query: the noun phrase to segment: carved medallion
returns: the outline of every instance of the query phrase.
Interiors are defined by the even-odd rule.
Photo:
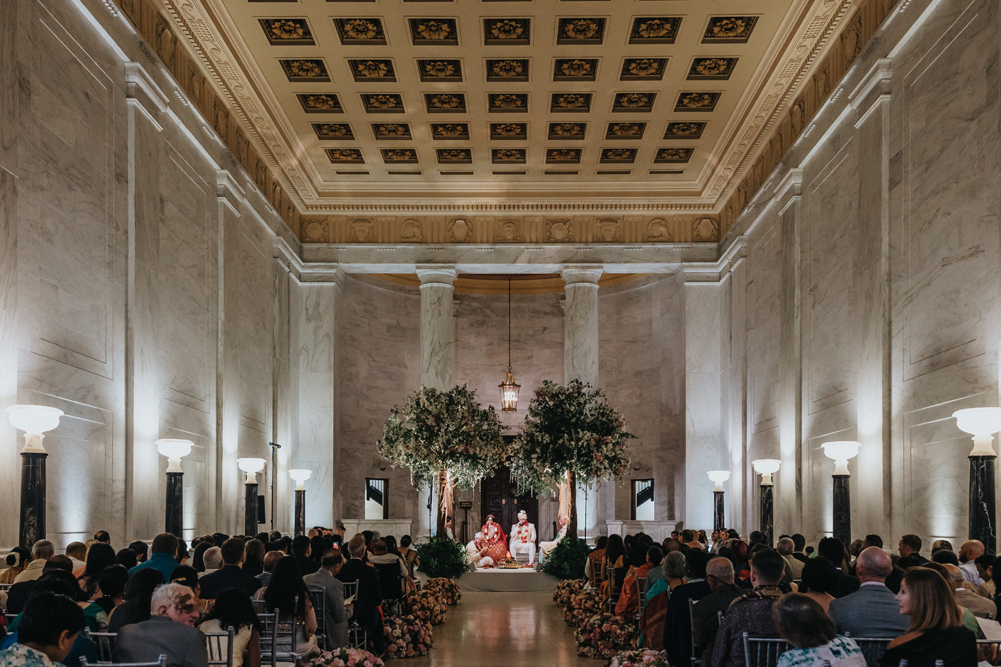
[[[553,81],[594,81],[596,77],[598,59],[556,59],[554,66],[554,70]]]
[[[483,19],[484,45],[530,45],[531,18],[503,18],[491,19]]]
[[[668,58],[628,58],[623,61],[622,69],[620,75],[620,80],[626,81],[662,80],[665,72]]]
[[[546,164],[579,164],[581,160],[582,149],[576,148],[571,148],[567,149],[546,149]]]
[[[660,148],[657,152],[654,161],[656,163],[688,163],[694,151],[694,148]]]
[[[488,59],[486,62],[486,75],[487,81],[496,82],[525,82],[529,80],[529,60],[525,59]]]
[[[634,163],[638,149],[610,149],[606,148],[601,150],[599,162],[603,164],[611,164]]]
[[[639,17],[634,19],[630,32],[629,44],[674,44],[680,28],[682,17]]]
[[[664,139],[700,139],[706,127],[706,122],[672,122],[668,124],[664,137]]]
[[[614,240],[620,224],[617,219],[602,219],[597,222],[597,228],[602,239],[606,242],[610,242]]]
[[[664,218],[656,218],[647,224],[647,238],[649,241],[668,242],[673,242],[673,237],[669,223]]]
[[[527,139],[527,123],[490,123],[490,138],[493,140],[516,140]]]
[[[437,160],[439,164],[468,164],[472,163],[472,153],[471,149],[466,149],[436,149]]]
[[[437,46],[458,45],[458,34],[456,20],[451,18],[411,18],[409,22],[413,45],[432,45]]]
[[[351,224],[356,242],[365,242],[368,240],[372,227],[372,221],[368,219],[352,219]]]
[[[285,45],[316,45],[306,19],[290,18],[270,18],[266,19],[258,19],[270,44],[278,46]]]
[[[423,243],[424,239],[422,226],[420,222],[414,219],[407,219],[401,226],[401,233],[400,238],[402,242],[417,243]]]
[[[547,220],[545,223],[547,241],[559,243],[571,241],[572,231],[572,222],[569,220]]]
[[[720,93],[716,92],[682,92],[679,96],[675,109],[676,112],[683,112],[690,111],[694,112],[703,111],[713,111],[720,97]]]
[[[334,18],[334,24],[343,45],[386,45],[387,41],[381,19],[377,18]]]
[[[312,126],[318,138],[322,140],[354,140],[354,136],[350,125],[346,123],[328,123],[326,124],[313,124]]]
[[[692,238],[694,242],[714,242],[718,241],[718,230],[719,232],[718,222],[710,218],[701,218],[692,222]]]
[[[297,96],[305,113],[343,113],[343,109],[337,95],[332,93],[327,94],[298,94]]]
[[[614,98],[612,112],[651,112],[656,98],[656,93],[617,93]]]
[[[330,80],[325,63],[319,59],[281,59],[280,63],[287,77],[290,82],[329,82]]]
[[[492,149],[491,152],[492,163],[497,164],[525,164],[527,160],[527,149]]]
[[[428,113],[466,113],[466,108],[465,95],[460,93],[431,93],[424,95],[426,105]]]
[[[405,123],[380,123],[376,124],[371,124],[376,140],[397,139],[403,139],[407,140],[412,139],[411,131],[409,125]]]
[[[364,164],[365,162],[360,149],[337,149],[327,148],[325,152],[330,162],[337,164]]]
[[[407,148],[399,148],[395,149],[382,149],[381,151],[384,162],[388,164],[415,164],[419,162],[417,153],[415,149]]]
[[[574,112],[585,113],[590,111],[592,93],[553,93],[551,101],[551,112]]]
[[[435,140],[468,140],[470,137],[468,123],[431,123],[432,137]]]
[[[496,113],[523,113],[528,111],[528,94],[488,94],[488,111]]]
[[[472,222],[464,219],[456,219],[451,221],[447,225],[447,230],[450,242],[455,243],[462,243],[472,240]]]
[[[500,235],[496,240],[500,242],[519,242],[523,239],[517,235],[517,223],[510,221],[500,224]]]
[[[728,80],[730,77],[737,62],[738,58],[712,57],[710,58],[695,58],[692,62],[687,77],[688,80]]]
[[[585,139],[587,123],[564,122],[564,123],[549,123],[548,138],[551,140],[561,140],[565,139],[572,140],[580,140]]]
[[[646,128],[647,123],[633,123],[609,123],[606,132],[605,139],[642,139]]]
[[[405,113],[402,95],[396,94],[361,94],[363,105],[367,113]]]
[[[328,237],[328,220],[321,221],[313,221],[306,224],[303,228],[304,242],[311,243],[315,243],[326,242]]]
[[[428,60],[422,59],[417,61],[421,80],[423,82],[461,82],[463,79],[461,61],[450,59],[434,59]]]
[[[375,60],[361,60],[349,59],[348,63],[356,82],[376,81],[381,82],[394,82],[397,80],[394,66],[392,60],[385,59]]]
[[[701,41],[705,44],[714,43],[747,43],[759,17],[753,16],[714,16],[709,19]]]
[[[605,26],[605,18],[588,18],[572,17],[559,19],[557,31],[557,44],[571,44],[580,45],[584,44],[595,45],[602,43]]]

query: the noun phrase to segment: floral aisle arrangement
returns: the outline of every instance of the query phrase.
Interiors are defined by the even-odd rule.
[[[558,582],[553,597],[555,603],[565,609],[570,601],[572,595],[583,590],[584,581],[575,579],[567,579]]]
[[[594,589],[582,590],[571,596],[565,609],[565,620],[571,627],[578,628],[586,621],[593,616],[601,613],[604,608],[600,592]]]
[[[461,590],[453,579],[442,577],[436,577],[428,580],[428,582],[424,585],[423,590],[433,591],[444,604],[452,606],[457,604],[461,600],[462,594]]]
[[[325,651],[315,657],[304,662],[303,667],[385,667],[384,661],[370,652],[359,649],[340,648],[332,651]]]
[[[625,422],[622,416],[606,402],[600,390],[575,380],[562,387],[548,380],[537,389],[530,403],[522,433],[515,439],[510,455],[512,476],[517,480],[519,489],[541,496],[564,484],[566,489],[576,489],[578,484],[590,485],[602,478],[620,478],[627,468],[629,461],[625,451],[627,440],[635,437],[625,431]],[[577,535],[576,493],[568,493],[567,536]]]
[[[668,660],[668,656],[666,651],[660,652],[648,649],[622,651],[612,657],[608,667],[671,667]]]
[[[426,621],[432,625],[438,625],[443,622],[448,608],[446,604],[442,602],[437,593],[423,588],[422,590],[410,593],[407,598],[407,603],[412,615],[421,620]]]
[[[384,656],[390,658],[403,658],[426,655],[431,647],[433,642],[431,624],[412,615],[396,615],[384,618],[384,629],[387,647]]]
[[[620,652],[635,649],[638,642],[638,629],[636,625],[623,618],[603,612],[587,619],[575,634],[575,638],[579,655],[594,658],[604,658],[608,659]]]

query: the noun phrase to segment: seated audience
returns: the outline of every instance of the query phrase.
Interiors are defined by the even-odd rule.
[[[136,554],[138,563],[146,562],[149,548],[144,541],[135,541],[130,544],[128,548]]]
[[[984,581],[980,576],[975,560],[986,552],[983,542],[974,539],[964,542],[961,546],[958,554],[958,558],[960,562],[960,569],[965,580],[977,586],[983,585]]]
[[[65,596],[49,592],[43,592],[31,597],[22,614],[16,640],[0,652],[0,664],[4,667],[50,667],[67,659],[86,625],[83,612],[75,601]]]
[[[124,627],[128,625],[142,622],[150,619],[152,597],[155,589],[165,583],[162,572],[154,568],[149,568],[141,571],[131,577],[124,594],[124,603],[114,608],[109,616],[108,627],[109,632],[118,632]]]
[[[311,544],[309,538],[304,535],[299,535],[292,541],[292,552],[301,577],[315,572],[319,569],[320,564],[310,558],[311,552]]]
[[[193,603],[200,614],[204,612],[208,606],[208,602],[200,597],[201,587],[201,583],[194,568],[188,565],[179,565],[173,572],[169,583],[179,583],[191,589],[194,595],[194,599]]]
[[[360,534],[355,534],[348,543],[347,550],[350,557],[336,577],[343,583],[357,582],[353,613],[349,622],[355,622],[368,633],[377,654],[381,652],[385,642],[379,608],[381,604],[381,588],[377,571],[362,560],[366,553],[365,538]]]
[[[198,574],[200,578],[219,571],[223,566],[224,563],[221,548],[218,546],[211,546],[203,553],[203,560],[204,570]]]
[[[6,612],[9,614],[17,614],[22,611],[33,590],[37,580],[33,579],[28,581],[23,582],[12,585],[8,592],[8,597],[6,603]],[[56,555],[46,561],[42,571],[43,576],[49,572],[55,570],[60,570],[67,573],[71,572],[72,563],[68,557]]]
[[[42,576],[42,572],[46,561],[54,555],[54,548],[52,543],[47,540],[39,540],[32,545],[31,551],[32,559],[24,568],[22,572],[16,576],[13,583],[20,583],[37,579]]]
[[[975,559],[975,564],[978,570],[978,574],[984,583],[978,587],[977,592],[981,596],[994,600],[996,589],[995,584],[993,581],[993,565],[995,558],[993,554],[984,554]]]
[[[641,544],[634,546],[629,559],[630,568],[624,580],[621,593],[615,607],[615,614],[624,618],[632,618],[638,611],[639,607],[640,579],[645,579],[646,573],[653,567],[647,560],[647,548]]]
[[[234,630],[233,667],[261,667],[260,624],[250,598],[245,592],[238,589],[225,589],[218,594],[212,608],[198,628],[204,634],[226,632],[231,626]],[[220,643],[220,648],[224,651],[228,648],[225,640]]]
[[[901,613],[895,595],[885,586],[885,580],[893,570],[890,556],[880,548],[873,546],[863,550],[856,561],[857,571],[861,584],[859,590],[845,597],[830,601],[828,612],[834,623],[838,634],[860,637],[893,638],[906,632],[910,620]]]
[[[416,550],[411,548],[412,543],[412,539],[410,535],[405,535],[400,539],[399,554],[407,565],[410,578],[415,576],[416,570],[420,564]],[[343,537],[343,526],[339,530],[339,537]]]
[[[712,593],[698,601],[693,607],[693,635],[695,643],[695,655],[701,657],[705,666],[713,664],[712,659],[714,646],[719,628],[718,612],[726,612],[734,600],[745,592],[734,584],[734,571],[732,562],[728,558],[718,557],[709,561],[706,568],[706,581]]]
[[[207,574],[201,578],[201,598],[208,600],[214,599],[219,592],[226,588],[238,588],[245,591],[249,595],[253,595],[261,586],[261,582],[242,568],[245,558],[245,546],[243,540],[237,536],[225,541],[220,549],[224,564],[220,570]]]
[[[271,576],[278,561],[284,557],[284,552],[277,550],[276,550],[266,552],[264,559],[263,572],[256,577],[261,583],[261,587],[266,587],[270,582]]]
[[[789,565],[793,579],[798,580],[802,578],[802,571],[805,564],[804,562],[794,557],[795,545],[794,541],[788,537],[783,537],[778,540],[776,547],[776,551],[785,558]]]
[[[72,564],[72,570],[74,571],[81,568],[85,568],[86,564],[87,549],[85,544],[77,541],[78,542],[72,542],[66,547],[65,554],[70,560]]]
[[[898,546],[898,551],[900,558],[897,563],[899,567],[905,570],[911,567],[921,566],[929,560],[919,553],[922,547],[922,541],[919,536],[911,534],[907,534],[901,537]]]
[[[255,577],[264,571],[264,558],[266,551],[264,543],[259,540],[255,539],[247,542],[245,548],[245,559],[242,568],[245,572]]]
[[[689,660],[692,654],[692,630],[689,604],[690,600],[699,601],[712,593],[712,589],[705,579],[708,556],[700,549],[691,549],[686,559],[687,563],[686,568],[687,574],[686,583],[673,588],[670,594],[664,631],[664,647],[668,652],[669,659],[672,664],[681,664]]]
[[[774,601],[782,596],[779,585],[785,573],[785,559],[770,548],[757,552],[751,562],[750,578],[754,589],[735,599],[725,614],[713,650],[712,667],[744,667],[745,661],[742,635],[745,631],[752,637],[776,637],[777,633],[771,612]]]
[[[900,591],[897,595],[900,612],[911,617],[908,632],[892,640],[880,661],[886,667],[896,667],[905,659],[909,667],[934,667],[939,659],[945,667],[977,665],[978,661],[976,635],[962,625],[960,609],[956,603],[949,585],[938,573],[928,568],[918,567],[907,572],[902,581]]]
[[[607,541],[607,537],[602,535],[597,537],[595,541],[595,547],[588,555],[585,564],[585,575],[591,588],[596,588],[600,583],[602,579]]]
[[[6,567],[0,575],[0,584],[14,584],[16,578],[24,569],[31,560],[30,551],[19,547],[15,547],[10,554],[6,556],[5,561]]]
[[[402,583],[404,590],[416,590],[409,578],[407,568],[403,559],[389,552],[385,541],[380,539],[374,542],[374,553],[368,557],[368,562],[376,565],[383,564],[398,564]]]
[[[805,536],[796,532],[791,537],[794,543],[794,548],[793,557],[798,560],[804,563],[807,561],[808,555],[804,551],[806,544]]]
[[[87,593],[89,599],[95,599],[101,595],[98,586],[98,577],[105,568],[118,564],[118,559],[112,547],[102,542],[97,542],[90,550],[87,555],[86,565],[82,574],[78,575],[79,586]]]
[[[817,550],[818,556],[826,558],[833,563],[838,572],[837,582],[829,592],[834,598],[844,597],[858,590],[860,583],[857,577],[846,574],[843,570],[845,566],[845,549],[841,541],[833,537],[826,537],[820,540]]]
[[[167,667],[207,667],[208,661],[206,640],[204,634],[193,626],[199,615],[194,603],[194,594],[188,587],[175,583],[160,586],[153,594],[149,620],[129,625],[121,629],[114,647],[114,662],[155,662],[160,655],[167,655]]]
[[[295,652],[300,656],[310,655],[318,651],[316,637],[317,621],[308,590],[300,574],[294,557],[284,557],[277,563],[268,586],[255,591],[254,599],[264,600],[269,613],[277,613],[279,621],[295,623]]]
[[[646,573],[646,587],[648,592],[656,585],[658,581],[663,581],[663,570],[662,566],[663,560],[663,553],[660,545],[654,544],[647,548],[647,562],[654,566]]]
[[[992,619],[996,616],[997,610],[995,603],[969,590],[962,585],[969,580],[964,579],[964,573],[960,567],[951,564],[944,566],[948,574],[948,580],[954,591],[956,602],[962,607],[968,609],[975,617]]]
[[[838,586],[838,570],[830,560],[822,556],[818,556],[809,560],[802,568],[802,585],[801,589],[805,594],[818,603],[826,613],[831,603],[836,598],[829,593]]]
[[[128,570],[140,563],[135,552],[128,548],[126,548],[117,552],[116,556],[117,562]]]
[[[176,557],[178,553],[179,545],[177,537],[169,533],[163,533],[156,536],[152,542],[150,559],[129,570],[130,579],[138,573],[146,569],[155,569],[161,572],[164,582],[168,581],[173,570],[178,564]]]
[[[207,550],[212,547],[212,542],[202,540],[194,548],[192,554],[192,565],[201,577],[205,570],[204,555]]]
[[[128,581],[128,570],[123,565],[112,565],[104,569],[98,577],[98,586],[101,595],[94,602],[106,613],[110,615],[113,609],[124,602],[124,594]]]
[[[348,636],[348,617],[352,608],[345,608],[344,599],[343,584],[337,577],[344,564],[345,560],[339,550],[329,549],[324,553],[320,570],[303,578],[304,583],[311,590],[319,590],[324,592],[324,626],[323,630],[326,640],[326,650],[347,646]]]
[[[777,667],[866,667],[867,663],[860,648],[851,639],[838,635],[830,618],[814,599],[802,594],[794,593],[785,596],[775,603],[773,609],[773,620],[780,635],[796,648],[779,655]]]

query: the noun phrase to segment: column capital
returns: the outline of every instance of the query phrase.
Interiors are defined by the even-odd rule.
[[[565,282],[567,287],[574,284],[588,284],[597,287],[599,279],[603,271],[603,266],[599,264],[564,264],[562,267],[562,277]]]
[[[893,59],[884,58],[877,61],[848,97],[849,103],[858,116],[855,126],[858,127],[880,103],[889,99],[891,92],[892,70]]]
[[[451,287],[457,276],[457,272],[454,265],[444,264],[425,264],[416,266],[416,272],[421,282],[421,289],[428,285],[434,285]]]

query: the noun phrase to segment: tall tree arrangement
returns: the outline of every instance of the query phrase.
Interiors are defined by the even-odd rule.
[[[515,440],[511,455],[511,470],[518,482],[520,490],[529,490],[538,495],[549,492],[563,484],[569,485],[567,536],[577,536],[576,488],[578,483],[589,485],[601,478],[618,478],[627,470],[626,442],[634,436],[625,431],[625,422],[621,415],[608,404],[600,390],[574,379],[564,387],[547,380],[536,391],[530,403],[523,431]]]
[[[379,453],[394,466],[409,467],[413,483],[420,488],[436,483],[438,490],[437,536],[445,537],[445,518],[451,512],[450,501],[453,487],[467,489],[498,468],[505,458],[505,445],[501,433],[503,428],[493,407],[483,408],[476,400],[475,392],[462,385],[443,392],[423,386],[409,397],[402,412],[395,405],[385,423],[383,437],[379,444]]]

